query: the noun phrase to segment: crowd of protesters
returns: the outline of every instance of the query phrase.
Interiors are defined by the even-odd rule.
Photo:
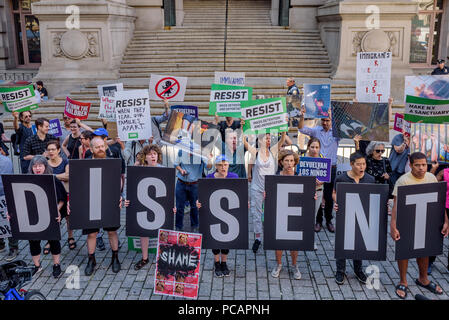
[[[254,240],[251,251],[257,253],[262,242],[263,231],[262,224],[265,196],[265,176],[270,175],[292,176],[298,174],[298,162],[301,155],[287,147],[291,143],[285,132],[279,135],[261,134],[255,137],[243,134],[244,120],[227,117],[223,122],[216,116],[215,121],[222,135],[219,141],[221,153],[217,155],[208,154],[205,158],[179,149],[174,162],[177,180],[175,190],[176,204],[173,210],[176,216],[174,230],[198,232],[200,221],[198,211],[202,204],[198,202],[198,179],[248,178],[250,197],[249,206],[253,221]],[[17,144],[19,149],[20,171],[24,174],[54,174],[57,182],[56,186],[59,213],[58,220],[66,218],[68,234],[67,245],[71,251],[77,247],[74,232],[70,230],[69,173],[69,159],[88,159],[117,158],[122,160],[122,192],[125,180],[126,166],[162,167],[161,134],[160,124],[168,120],[170,113],[167,100],[163,114],[152,118],[153,139],[149,140],[129,141],[124,143],[118,138],[110,139],[107,127],[94,130],[77,119],[71,119],[63,115],[63,134],[59,139],[49,134],[49,119],[39,118],[34,121],[37,132],[32,134],[32,113],[28,111],[13,113]],[[336,185],[340,182],[389,184],[391,208],[391,236],[396,242],[400,237],[396,227],[397,205],[397,186],[443,181],[449,182],[449,169],[440,168],[437,164],[427,165],[426,155],[419,152],[410,153],[410,138],[404,133],[399,133],[392,139],[390,157],[385,159],[386,142],[362,141],[359,136],[354,137],[356,152],[350,155],[350,170],[337,176],[337,155],[340,139],[333,136],[331,114],[321,120],[320,126],[310,127],[304,125],[304,108],[296,124],[298,131],[310,137],[303,155],[318,158],[327,158],[331,160],[331,180],[328,184],[317,181],[314,199],[316,205],[315,220],[315,233],[321,232],[324,222],[328,232],[335,233],[333,221],[334,213],[338,214],[338,205],[336,201]],[[84,272],[86,276],[93,275],[96,265],[95,250],[106,250],[100,229],[89,229],[82,232],[87,238],[88,260]],[[427,279],[436,257],[426,258],[418,258],[419,276],[415,283],[437,294],[443,293],[441,287]],[[122,268],[117,254],[120,247],[117,231],[121,226],[105,228],[112,251],[111,268],[116,274]],[[226,262],[230,250],[224,249],[213,250],[216,277],[229,276],[231,272]],[[43,253],[53,255],[53,277],[61,275],[60,261],[61,247],[60,241],[48,241],[43,248]],[[401,299],[407,296],[407,260],[400,260],[398,264],[401,279],[396,288],[396,293]],[[30,250],[36,273],[41,272],[40,257],[42,250],[40,241],[30,241]],[[148,250],[149,238],[141,238],[142,257],[133,267],[139,271],[149,263]],[[340,286],[344,283],[346,275],[346,260],[337,258],[335,280]],[[4,150],[0,149],[0,174],[12,173],[12,165]],[[361,283],[367,283],[361,260],[353,260],[354,274]],[[5,260],[12,261],[18,256],[18,241],[8,237],[9,253]],[[276,250],[276,265],[272,268],[271,276],[277,278],[281,273],[283,251]],[[294,279],[301,279],[302,275],[297,265],[298,251],[290,251]],[[299,90],[291,77],[287,83],[289,87],[287,94],[297,94]],[[184,226],[184,214],[189,210],[190,228]],[[442,232],[446,237],[449,231],[447,216]],[[6,250],[6,242],[0,239],[0,251]],[[120,201],[120,206],[129,206],[125,196]],[[449,189],[446,201],[446,213],[449,214]],[[0,196],[4,194],[0,180]],[[249,154],[249,161],[245,161],[245,154]]]

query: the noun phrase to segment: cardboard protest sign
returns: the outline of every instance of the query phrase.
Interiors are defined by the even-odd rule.
[[[357,135],[362,136],[362,140],[377,141],[389,142],[389,114],[388,105],[385,103],[362,103],[342,102],[332,101],[332,130],[334,137],[352,139]]]
[[[6,199],[4,195],[0,197],[0,239],[5,238],[11,237],[12,235],[10,224],[8,219],[7,218],[7,210]]]
[[[299,176],[311,176],[316,177],[318,181],[325,182],[331,182],[331,159],[323,158],[305,157],[301,157],[299,163]]]
[[[219,126],[202,120],[198,120],[192,116],[173,110],[170,115],[164,132],[162,138],[162,143],[176,147],[184,151],[189,154],[195,154],[207,161],[207,157],[213,149],[217,140],[220,138]]]
[[[198,295],[201,252],[202,235],[198,234],[159,229],[158,244],[154,285],[154,293],[157,294],[196,299]]]
[[[97,85],[98,93],[99,97],[113,97],[115,96],[115,92],[124,90],[123,85],[123,83],[118,83],[114,84]]]
[[[60,121],[59,119],[51,119],[53,120],[49,120],[49,129],[48,134],[53,135],[56,137],[58,137],[62,136],[62,131]],[[35,124],[33,124],[32,127],[33,134],[35,134],[37,133],[37,129]]]
[[[174,216],[173,212],[175,188],[175,168],[151,167],[128,166],[127,171],[127,199],[130,200],[130,204],[126,209],[126,236],[154,237],[158,237],[158,229],[171,229],[174,224]]]
[[[404,114],[404,120],[411,122],[432,123],[445,123],[449,122],[449,100],[440,100],[432,99],[410,96],[406,96],[406,102]]]
[[[329,111],[331,104],[331,84],[304,84],[304,97],[306,112],[305,118],[329,118]]]
[[[265,177],[265,193],[266,191],[264,214],[264,250],[293,250],[310,251],[314,250],[314,231],[315,215],[316,211],[314,198],[316,185],[316,179],[312,177],[269,175]]]
[[[392,52],[357,52],[357,70],[356,93],[356,97],[359,102],[382,103],[387,103],[390,96],[391,67],[392,61]]]
[[[216,84],[229,85],[244,86],[245,84],[245,73],[237,72],[225,72],[215,71],[215,79],[214,83]]]
[[[121,193],[120,189],[121,179],[121,159],[92,159],[80,160],[76,160],[69,160],[70,169],[69,174],[70,204],[71,211],[70,216],[70,227],[75,230],[80,229],[86,229],[110,227],[116,227],[120,226],[120,213],[119,202]]]
[[[6,111],[9,112],[17,112],[28,111],[33,110],[38,108],[38,100],[34,89],[32,85],[27,86],[10,88],[11,87],[0,87],[0,96]]]
[[[112,139],[116,139],[118,136],[119,138],[118,134],[117,123],[115,122],[107,122],[107,124],[108,138]]]
[[[149,94],[150,100],[162,100],[167,99],[173,101],[184,101],[184,98],[187,85],[188,77],[168,76],[151,74],[149,86]]]
[[[66,99],[64,114],[65,112],[65,115],[71,118],[77,118],[81,120],[86,120],[88,117],[89,112],[91,105],[91,103],[86,103],[73,100],[68,97]]]
[[[115,93],[116,107],[115,109],[116,113],[117,127],[119,136],[122,141],[139,140],[145,140],[152,137],[152,127],[149,98],[147,90],[133,90],[131,91],[119,91]]]
[[[411,123],[410,153],[418,151],[425,154],[429,163],[437,161],[441,163],[449,163],[449,124],[438,124],[416,123]]]
[[[386,261],[387,236],[387,226],[388,218],[387,205],[389,189],[388,185],[383,184],[338,183],[336,186],[337,195],[338,211],[336,218],[335,257],[337,259],[373,260]]]
[[[61,240],[60,225],[56,220],[58,216],[57,198],[56,193],[54,175],[40,174],[41,175],[27,174],[22,174],[18,175],[1,175],[4,187],[8,213],[11,218],[10,223],[12,237],[17,240]]]
[[[184,114],[187,115],[194,117],[196,120],[198,117],[198,108],[197,106],[179,105],[173,105],[175,106],[171,106],[171,110],[175,110]]]
[[[241,102],[242,110],[241,108],[242,117],[245,121],[245,124],[243,128],[245,134],[252,134],[267,133],[273,131],[284,132],[288,132],[288,115],[286,112],[286,100],[284,97],[256,100]]]
[[[441,232],[444,223],[445,217],[446,182],[433,183],[402,186],[398,187],[397,204],[397,228],[400,234],[400,238],[396,243],[395,260],[410,259],[420,257],[437,256],[442,254],[443,246],[443,236]]]
[[[449,75],[421,75],[417,76],[409,76],[405,77],[404,98],[407,96],[414,96],[418,97],[439,100],[437,99],[448,100],[449,98]]]
[[[246,101],[250,101],[252,97],[252,87],[235,86],[218,84],[212,84],[210,94],[209,115],[214,115],[217,113],[218,116],[241,117],[241,102]]]
[[[411,123],[407,121],[404,120],[404,115],[397,113],[395,114],[394,129],[394,130],[402,133],[403,131],[406,136],[410,136],[411,128]]]
[[[203,249],[248,249],[248,183],[246,179],[200,179],[198,192],[201,205],[200,212],[201,219],[200,232],[203,236]]]
[[[99,111],[98,118],[103,119],[105,119],[109,121],[116,121],[116,116],[115,107],[116,101],[114,97],[102,96],[100,99],[100,106]]]

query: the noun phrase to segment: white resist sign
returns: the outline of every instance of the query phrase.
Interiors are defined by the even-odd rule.
[[[392,61],[392,57],[391,52],[359,52],[357,55],[357,71],[356,94],[358,102],[375,103],[387,103],[390,96],[391,65]]]
[[[150,110],[149,95],[147,90],[134,90],[130,91],[119,91],[115,93],[116,107],[115,107],[118,135],[122,141],[139,140],[145,140],[152,137],[151,118]]]

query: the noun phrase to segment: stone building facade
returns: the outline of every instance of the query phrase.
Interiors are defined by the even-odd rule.
[[[184,17],[183,0],[0,0],[0,80],[41,79],[60,91],[74,87],[86,81],[119,79],[118,67],[127,46],[135,30],[159,30],[171,25],[182,26]],[[427,73],[436,63],[436,59],[449,57],[449,0],[285,0],[271,0],[271,20],[273,25],[284,25],[297,30],[319,30],[331,60],[333,79],[354,80],[357,51],[391,51],[393,56],[393,82],[393,89],[401,87],[404,75]]]

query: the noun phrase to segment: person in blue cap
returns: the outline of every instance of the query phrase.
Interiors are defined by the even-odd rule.
[[[226,155],[218,155],[215,160],[215,165],[216,171],[206,176],[206,178],[210,179],[219,178],[217,179],[226,178],[240,178],[237,174],[229,171],[229,162]],[[229,253],[229,249],[213,249],[212,251],[214,255],[215,269],[215,275],[218,277],[229,276],[230,272],[227,266],[227,256]],[[201,208],[201,204],[197,200],[197,205],[198,209]]]

